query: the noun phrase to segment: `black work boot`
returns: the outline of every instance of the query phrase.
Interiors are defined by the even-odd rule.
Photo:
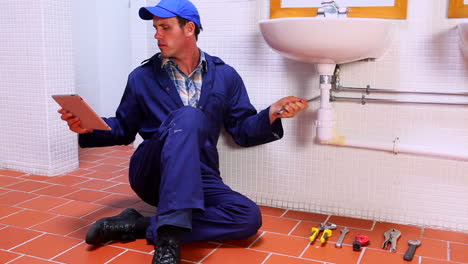
[[[153,257],[152,264],[180,264],[180,242],[182,234],[184,229],[174,226],[168,226],[162,226],[158,229],[158,233],[157,242],[155,248],[155,252]]]
[[[86,237],[86,244],[96,245],[106,243],[112,240],[125,241],[133,241],[138,238],[136,233],[137,231],[136,224],[137,226],[137,221],[143,217],[139,212],[132,208],[127,208],[122,212],[118,215],[111,217],[103,218],[95,222],[92,226],[88,231]]]

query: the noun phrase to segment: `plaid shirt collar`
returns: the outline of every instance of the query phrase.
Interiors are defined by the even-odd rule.
[[[199,49],[201,56],[200,54],[200,59],[198,64],[197,66],[194,70],[194,72],[199,69],[201,68],[202,72],[207,72],[208,68],[208,64],[205,57],[205,53],[200,49]],[[174,67],[178,69],[178,65],[170,58],[164,57],[163,58],[161,52],[158,56],[159,60],[160,58],[162,62],[161,64],[161,68],[165,68],[166,66],[170,66]]]

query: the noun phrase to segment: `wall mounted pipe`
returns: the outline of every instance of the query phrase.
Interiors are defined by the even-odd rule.
[[[330,97],[330,101],[357,101],[361,103],[361,104],[365,104],[366,102],[387,103],[395,103],[416,104],[432,104],[453,105],[461,105],[468,106],[468,102],[445,102],[423,101],[403,100],[389,99],[367,98],[366,98],[363,94],[361,98],[349,97],[339,97],[331,95]]]
[[[381,142],[372,142],[356,139],[350,139],[343,136],[337,136],[330,141],[319,142],[322,144],[357,148],[375,150],[379,150],[388,152],[396,154],[403,153],[420,155],[450,159],[468,161],[468,152],[454,148],[442,150],[443,149],[436,149],[433,147],[420,145],[410,144],[402,144],[397,137],[393,141]]]
[[[338,92],[342,91],[361,92],[365,92],[366,94],[370,94],[371,92],[380,93],[399,93],[416,94],[437,95],[445,95],[464,96],[468,96],[468,92],[460,92],[428,91],[418,91],[389,89],[384,89],[370,88],[370,86],[365,87],[367,88],[353,87],[348,87],[339,85],[335,85],[337,86],[332,90]]]

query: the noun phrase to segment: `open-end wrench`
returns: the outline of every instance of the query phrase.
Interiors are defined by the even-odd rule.
[[[345,228],[340,230],[341,234],[338,240],[335,244],[336,249],[337,248],[341,248],[342,246],[343,241],[345,236],[349,231],[349,228],[348,230],[346,226]]]
[[[419,240],[410,240],[408,241],[409,247],[404,256],[404,260],[410,261],[412,260],[415,253],[416,248],[421,245],[421,241]]]

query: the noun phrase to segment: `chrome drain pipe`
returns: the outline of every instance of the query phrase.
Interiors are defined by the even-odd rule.
[[[340,97],[331,95],[330,97],[330,101],[334,102],[335,101],[357,101],[364,105],[368,102],[373,103],[373,102],[378,103],[393,103],[414,104],[428,104],[453,105],[457,105],[468,106],[468,102],[445,102],[423,101],[405,100],[389,99],[367,98],[363,95],[361,98],[351,97]]]
[[[338,92],[344,91],[357,92],[362,92],[368,94],[372,92],[377,93],[394,93],[415,94],[437,95],[443,95],[464,96],[468,96],[468,92],[455,92],[433,91],[425,91],[407,90],[385,89],[371,88],[368,84],[366,88],[354,87],[349,87],[338,85],[332,90]]]

